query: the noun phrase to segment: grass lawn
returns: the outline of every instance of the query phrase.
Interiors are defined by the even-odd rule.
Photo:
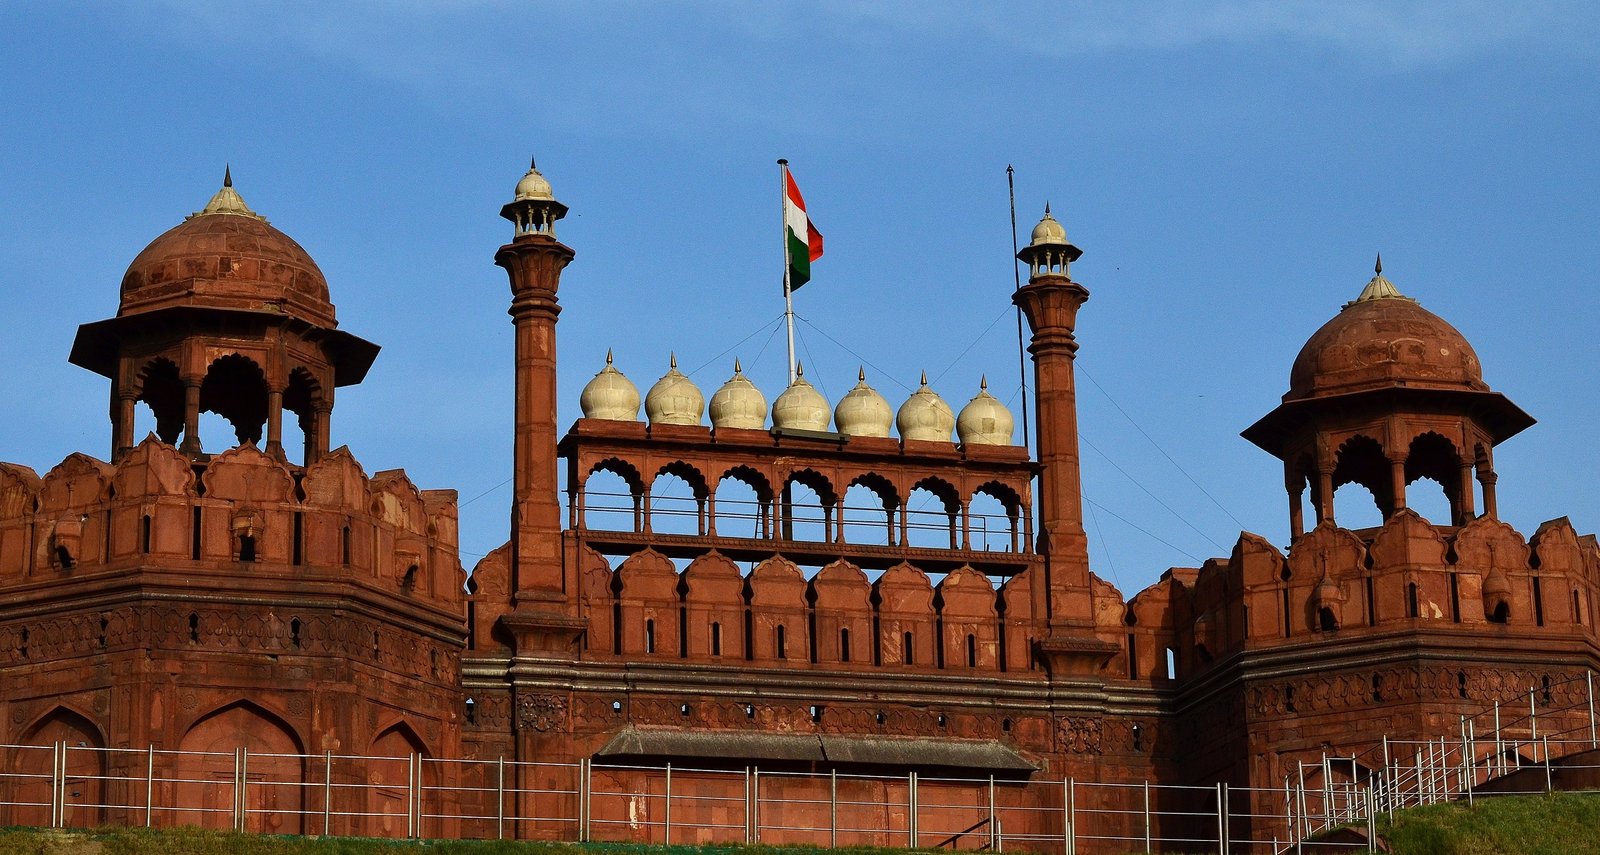
[[[1396,814],[1392,825],[1380,818],[1378,833],[1389,840],[1396,855],[1568,855],[1572,853],[1600,853],[1600,795],[1558,793],[1546,796],[1501,796],[1476,799],[1471,808],[1462,802],[1414,808]]]

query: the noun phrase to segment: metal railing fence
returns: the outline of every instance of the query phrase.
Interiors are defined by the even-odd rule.
[[[1379,817],[1407,807],[1496,794],[1573,789],[1600,790],[1600,762],[1591,674],[1533,688],[1524,700],[1498,702],[1433,739],[1387,739],[1363,752],[1299,763],[1280,789],[1091,781],[1067,778],[1019,780],[922,774],[887,775],[597,763],[350,755],[261,753],[240,746],[230,751],[110,748],[58,741],[45,745],[0,745],[0,824],[61,827],[195,825],[249,832],[419,838],[521,838],[666,844],[762,843],[784,845],[905,847],[1034,851],[1072,855],[1106,852],[1307,852],[1338,845],[1320,836],[1343,826],[1365,831],[1370,842]]]

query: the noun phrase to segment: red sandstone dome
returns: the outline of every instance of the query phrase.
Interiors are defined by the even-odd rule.
[[[1381,276],[1381,268],[1359,296],[1311,336],[1293,363],[1286,401],[1399,386],[1451,390],[1487,391],[1476,354],[1463,335],[1451,325],[1403,295]]]
[[[204,208],[155,239],[133,260],[122,281],[119,317],[178,305],[283,312],[325,327],[337,326],[326,279],[308,253],[296,242],[250,209],[232,187],[230,175],[222,188]]]

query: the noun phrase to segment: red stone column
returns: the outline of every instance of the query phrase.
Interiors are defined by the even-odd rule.
[[[1012,298],[1027,317],[1033,335],[1028,349],[1035,366],[1037,460],[1041,465],[1039,502],[1040,547],[1045,557],[1047,596],[1044,607],[1052,625],[1093,626],[1093,613],[1090,591],[1087,541],[1082,521],[1081,482],[1076,405],[1074,361],[1078,345],[1074,336],[1076,313],[1090,295],[1086,289],[1063,274],[1046,272],[1035,275]]]
[[[554,605],[564,599],[568,588],[564,580],[560,548],[561,523],[558,491],[556,367],[556,322],[560,309],[557,298],[560,273],[576,254],[547,233],[522,234],[497,252],[494,262],[508,272],[513,300],[509,311],[515,327],[514,486],[512,509],[512,591],[518,607],[531,600]]]

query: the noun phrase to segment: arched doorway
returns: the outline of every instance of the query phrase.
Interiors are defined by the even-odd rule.
[[[366,778],[366,835],[377,837],[403,837],[414,830],[419,837],[422,829],[414,829],[412,823],[418,821],[422,813],[444,813],[438,810],[420,809],[412,816],[413,803],[411,787],[416,786],[426,791],[435,785],[431,767],[421,762],[429,753],[419,737],[404,721],[388,727],[375,738],[370,749]]]
[[[52,823],[55,773],[58,759],[64,760],[63,788],[61,794],[61,824],[66,827],[95,827],[105,824],[107,762],[104,740],[98,727],[83,715],[65,707],[57,707],[35,723],[11,751],[10,769],[14,773],[10,825],[48,826]]]
[[[175,819],[178,824],[193,824],[211,828],[233,828],[236,798],[244,810],[244,830],[292,835],[304,833],[304,759],[300,740],[286,723],[271,713],[247,701],[239,701],[207,714],[192,725],[181,741],[173,804],[177,809]],[[242,766],[243,799],[236,790]]]

